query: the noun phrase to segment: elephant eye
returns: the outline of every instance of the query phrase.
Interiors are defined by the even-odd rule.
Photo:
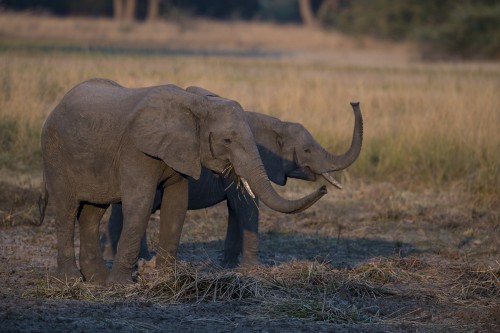
[[[230,144],[231,143],[231,139],[227,138],[225,140],[224,138],[224,142],[227,144]]]
[[[311,150],[308,148],[303,151],[306,153],[311,153]]]

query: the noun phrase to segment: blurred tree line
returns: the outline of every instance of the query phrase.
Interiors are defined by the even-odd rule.
[[[221,0],[92,0],[0,0],[0,6],[7,9],[41,11],[63,16],[70,15],[90,16],[94,17],[107,16],[122,20],[153,20],[161,18],[175,20],[176,15],[202,16],[217,19],[236,19],[302,23],[309,26],[337,30],[357,36],[367,36],[398,41],[411,40],[417,41],[424,57],[431,58],[500,59],[500,1],[496,0],[311,0],[247,0],[243,1]]]

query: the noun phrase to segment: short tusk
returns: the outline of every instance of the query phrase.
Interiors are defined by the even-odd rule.
[[[254,200],[255,198],[255,196],[250,187],[247,181],[243,178],[241,178],[242,184],[243,182],[244,187],[249,194]]]
[[[330,175],[327,173],[322,173],[322,176],[333,185],[338,188],[341,189],[342,189],[342,185]]]

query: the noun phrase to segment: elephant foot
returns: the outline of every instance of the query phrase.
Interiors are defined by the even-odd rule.
[[[107,281],[108,277],[110,274],[110,270],[103,264],[104,265],[99,265],[96,267],[91,268],[93,269],[83,269],[82,267],[82,273],[86,281],[92,282],[103,283]]]
[[[128,285],[133,283],[132,277],[131,276],[131,272],[126,272],[128,273],[114,271],[112,270],[106,280],[106,284],[111,286],[112,285]]]
[[[247,268],[257,266],[259,263],[256,258],[251,258],[253,259],[247,258],[243,258],[241,261],[240,267]]]
[[[229,258],[224,258],[221,262],[221,266],[224,268],[228,268],[230,269],[238,267],[239,264],[238,257],[233,257]]]
[[[58,267],[56,274],[56,278],[64,282],[79,280],[79,281],[83,281],[83,276],[76,266],[73,266],[69,267]]]

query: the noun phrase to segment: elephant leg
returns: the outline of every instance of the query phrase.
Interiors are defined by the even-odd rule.
[[[57,275],[61,280],[72,279],[82,279],[82,276],[76,264],[74,244],[74,240],[75,224],[79,203],[72,195],[63,190],[58,190],[68,188],[66,184],[59,179],[52,179],[47,176],[47,182],[50,200],[57,207],[55,220],[57,237]]]
[[[110,239],[113,257],[116,255],[117,247],[120,236],[122,231],[123,225],[123,219],[122,204],[113,204],[110,219],[108,223],[108,231]],[[141,240],[139,259],[152,260],[153,254],[149,250],[147,240],[147,234],[146,232]],[[160,208],[161,200],[161,191],[157,190],[154,201],[153,209],[152,209],[151,213],[153,213]]]
[[[122,232],[123,225],[123,221],[122,204],[121,203],[117,204],[113,204],[110,218],[108,224],[108,229],[111,246],[113,257],[113,259],[116,255],[117,249],[119,239]]]
[[[242,231],[242,253],[241,266],[252,266],[258,263],[259,236],[258,231],[259,213],[258,200],[256,197],[253,201],[245,192],[246,199],[242,203],[242,210],[239,215],[240,228]]]
[[[160,235],[158,257],[160,264],[171,262],[175,259],[188,206],[188,180],[182,176],[177,182],[164,187],[160,215]]]
[[[258,219],[259,215],[257,198],[253,199],[246,193],[242,193],[234,188],[230,188],[227,194],[228,216],[228,224],[225,243],[223,265],[227,267],[236,267],[238,264],[238,256],[242,253],[241,265],[246,266],[250,266],[257,263],[257,259],[259,243],[258,228]]]
[[[122,204],[113,204],[110,219],[108,223],[108,232],[109,232],[113,258],[116,254],[119,239],[122,231],[123,225],[123,219]],[[148,248],[146,232],[141,240],[139,259],[144,258],[142,259],[151,260],[152,256]]]
[[[148,245],[147,236],[147,232],[145,232],[143,237],[141,240],[140,250],[139,255],[139,259],[144,259],[148,261],[152,259],[154,255],[154,252],[150,252]],[[155,196],[153,207],[151,211],[151,214],[155,213],[157,210],[161,208],[162,192],[162,190],[157,190]]]
[[[229,200],[227,200],[228,212],[228,222],[226,236],[224,244],[224,251],[222,263],[221,263],[223,267],[232,268],[237,267],[239,262],[238,259],[239,256],[242,251],[242,245],[243,233],[237,213],[231,206]]]
[[[102,282],[106,281],[110,271],[106,268],[105,263],[100,250],[99,237],[99,230],[100,222],[108,206],[97,206],[89,204],[83,204],[83,205],[78,216],[78,220],[80,229],[80,254],[79,261],[82,274],[87,281],[94,280],[92,281]]]
[[[132,270],[137,260],[140,249],[141,240],[145,234],[149,218],[153,203],[156,186],[148,186],[144,184],[139,184],[129,184],[124,188],[134,188],[134,191],[126,191],[122,193],[123,228],[118,242],[116,255],[115,256],[112,269],[107,281],[111,284],[115,283],[124,284],[132,282],[131,277]],[[139,198],[137,193],[143,194]]]

